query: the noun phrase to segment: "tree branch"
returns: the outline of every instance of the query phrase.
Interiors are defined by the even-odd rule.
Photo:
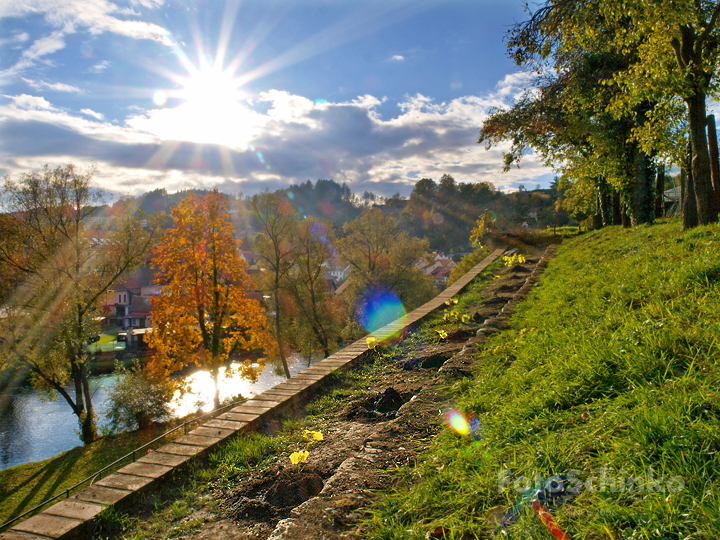
[[[712,14],[709,22],[703,29],[702,33],[699,35],[695,46],[697,50],[701,50],[703,45],[709,34],[713,31],[713,27],[718,23],[718,19],[720,16],[720,2],[718,2],[715,7]]]

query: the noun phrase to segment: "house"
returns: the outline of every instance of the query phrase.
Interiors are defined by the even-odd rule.
[[[133,273],[122,278],[113,289],[108,290],[103,301],[103,309],[106,323],[111,326],[118,326],[126,328],[132,327],[141,328],[149,325],[149,316],[151,309],[149,297],[160,295],[163,286],[153,284],[154,272],[149,265],[143,265]]]
[[[348,278],[350,270],[350,265],[345,263],[336,257],[323,263],[327,276],[333,280],[337,284],[341,284]]]
[[[445,265],[447,266],[439,266],[430,274],[434,280],[434,284],[439,287],[444,287],[447,283],[450,275],[454,266]]]
[[[112,289],[107,291],[103,302],[103,311],[107,324],[114,326],[124,326],[123,319],[129,312],[132,301],[133,291],[124,287]]]
[[[128,312],[123,319],[123,326],[127,328],[145,328],[150,325],[151,313],[152,310],[151,297],[138,295],[139,296],[134,296]]]
[[[239,250],[239,254],[240,258],[244,260],[247,263],[248,267],[252,267],[256,266],[260,258],[260,255],[252,251],[246,250]]]
[[[446,285],[453,268],[457,266],[455,262],[441,253],[436,253],[432,264],[424,267],[426,274],[432,276],[436,286],[443,287]]]

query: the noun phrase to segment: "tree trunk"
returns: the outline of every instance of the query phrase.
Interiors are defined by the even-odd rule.
[[[630,218],[628,214],[628,208],[626,203],[622,200],[620,214],[622,226],[623,228],[627,228],[631,227],[631,222]]]
[[[596,183],[596,206],[595,213],[592,220],[592,227],[596,230],[602,228],[603,224],[601,193],[600,183],[599,179]]]
[[[92,395],[90,391],[89,383],[87,375],[87,364],[83,363],[80,367],[80,374],[82,382],[82,390],[85,397],[85,403],[84,414],[79,417],[81,428],[81,435],[83,443],[86,445],[91,443],[98,439],[96,419],[91,399]]]
[[[657,168],[655,190],[655,208],[654,213],[656,219],[663,217],[664,213],[664,182],[665,170],[664,165],[659,165]]]
[[[715,198],[715,205],[720,213],[720,165],[717,134],[716,129],[715,116],[712,114],[707,116],[707,129],[709,148],[709,152],[711,163],[711,167],[712,181]]]
[[[682,191],[681,200],[683,216],[682,218],[683,230],[686,230],[698,226],[698,216],[692,169],[690,165],[692,161],[692,152],[688,150],[688,156],[686,166],[681,172]]]
[[[622,225],[621,208],[621,199],[620,194],[617,190],[613,189],[612,196],[612,225]]]
[[[211,370],[211,373],[214,384],[214,389],[213,404],[215,410],[219,409],[220,405],[219,392],[219,367]]]
[[[286,377],[288,380],[291,376],[284,349],[281,331],[280,309],[279,290],[279,281],[276,279],[276,284],[274,296],[275,296],[275,319],[276,337],[278,344],[278,349],[281,359]]]
[[[695,94],[687,98],[688,118],[692,151],[691,174],[688,175],[688,191],[693,190],[696,200],[697,224],[704,225],[717,221],[718,215],[718,209],[716,205],[714,191],[712,185],[710,159],[706,134],[706,121],[705,92],[696,89]]]
[[[602,219],[602,226],[608,226],[612,225],[612,213],[610,195],[610,191],[611,189],[604,177],[600,179],[598,187],[598,192],[600,208]]]
[[[640,149],[635,142],[632,152],[634,172],[634,185],[631,202],[631,217],[632,225],[635,226],[645,223],[652,223],[654,216],[653,201],[654,203],[653,191],[652,164],[647,154]]]

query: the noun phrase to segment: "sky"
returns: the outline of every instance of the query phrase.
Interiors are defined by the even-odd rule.
[[[507,57],[505,37],[512,25],[528,18],[521,0],[1,0],[0,5],[0,175],[16,179],[24,172],[71,162],[83,168],[96,164],[95,184],[110,193],[134,195],[161,187],[170,192],[197,187],[248,195],[321,178],[344,182],[356,193],[408,196],[417,180],[451,174],[457,182],[489,181],[502,191],[548,186],[554,174],[529,155],[518,168],[502,174],[502,147],[488,150],[477,142],[480,127],[490,108],[510,106],[529,78]]]

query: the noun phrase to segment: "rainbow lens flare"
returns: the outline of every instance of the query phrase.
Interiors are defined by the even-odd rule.
[[[457,410],[453,409],[446,413],[446,422],[451,430],[462,436],[469,436],[470,432],[470,425],[464,414]]]
[[[450,409],[445,416],[447,425],[451,430],[460,435],[465,437],[469,437],[476,441],[482,438],[482,425],[477,415],[473,412],[468,413],[467,415],[455,409]]]
[[[396,293],[391,289],[376,289],[367,292],[360,297],[356,309],[357,320],[362,326],[380,340],[384,340],[398,336],[403,330],[407,323],[407,313]],[[392,323],[398,323],[387,327]]]

